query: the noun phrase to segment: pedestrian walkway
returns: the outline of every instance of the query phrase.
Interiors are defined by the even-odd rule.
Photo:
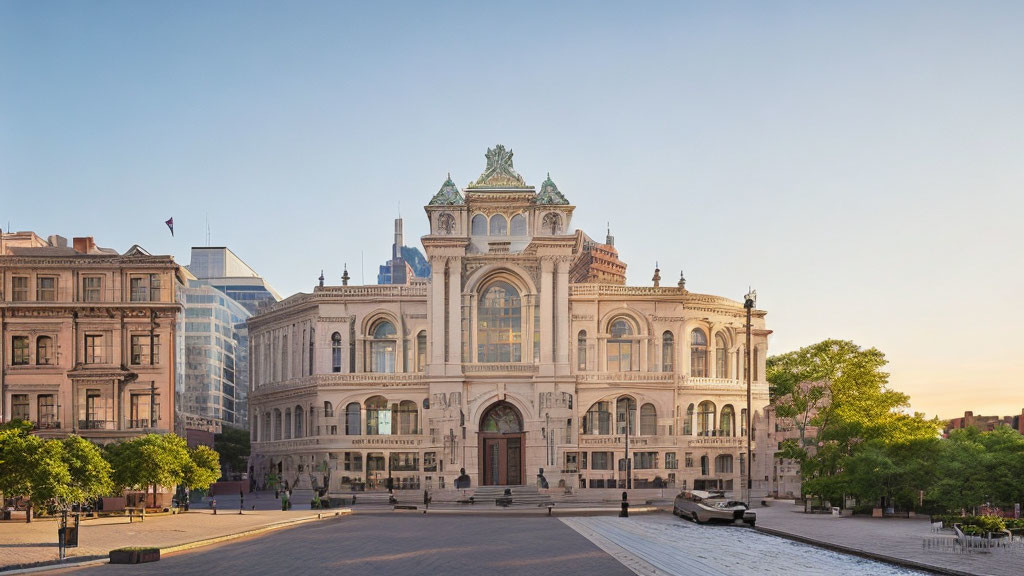
[[[680,576],[696,574],[719,576],[736,576],[754,574],[774,576],[861,576],[867,574],[874,576],[887,576],[923,574],[915,571],[840,553],[756,532],[744,526],[700,525],[665,514],[629,518],[607,517],[565,518],[560,520],[640,576]]]
[[[237,508],[231,511],[221,508],[215,516],[208,508],[175,515],[148,516],[142,521],[136,520],[130,523],[128,518],[120,516],[83,520],[80,527],[78,547],[67,548],[68,559],[104,556],[112,549],[128,546],[153,546],[164,548],[250,531],[283,522],[294,522],[306,519],[317,519],[317,514],[309,509],[304,510],[280,511],[267,510],[247,511],[239,516]],[[20,522],[0,522],[0,572],[17,567],[58,560],[57,535],[57,521],[38,519],[30,523]],[[324,511],[333,515],[336,510]]]
[[[839,547],[862,553],[883,556],[898,561],[918,564],[932,570],[954,574],[964,574],[988,576],[1020,576],[1024,571],[1021,566],[1021,557],[1001,550],[971,554],[960,554],[923,548],[925,538],[936,536],[930,532],[931,526],[928,517],[910,518],[881,518],[838,516],[823,514],[803,514],[802,507],[787,503],[770,503],[770,506],[757,508],[757,527],[827,546]]]

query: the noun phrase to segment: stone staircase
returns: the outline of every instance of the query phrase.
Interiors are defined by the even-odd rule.
[[[539,493],[537,486],[482,486],[475,489],[472,494],[474,501],[478,504],[490,505],[497,502],[496,500],[503,497],[506,489],[510,489],[512,501],[510,507],[542,507],[555,504],[553,499],[549,493]]]

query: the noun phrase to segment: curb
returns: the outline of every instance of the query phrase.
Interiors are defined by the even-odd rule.
[[[837,544],[825,542],[775,529],[755,525],[754,530],[771,535],[833,551],[857,556],[901,567],[924,571],[929,573],[952,576],[978,576],[973,573],[932,565],[910,560],[879,554]]]
[[[172,554],[232,540],[243,538],[311,522],[353,514],[350,509],[340,509],[332,513],[319,513],[315,516],[311,516],[278,522],[244,531],[166,547],[160,547],[161,558],[166,554]],[[108,560],[108,555],[95,555],[72,558],[64,561],[52,560],[29,564],[15,565],[7,567],[0,567],[0,573],[4,576],[11,576],[67,568],[79,568],[91,565],[106,564]]]

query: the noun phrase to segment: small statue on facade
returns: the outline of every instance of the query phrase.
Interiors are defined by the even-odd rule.
[[[460,468],[460,474],[455,481],[455,489],[466,489],[471,487],[471,480],[468,474],[466,474],[465,468]]]
[[[537,482],[538,488],[546,489],[549,488],[548,482],[544,476],[544,469],[539,467],[539,472],[537,476]]]

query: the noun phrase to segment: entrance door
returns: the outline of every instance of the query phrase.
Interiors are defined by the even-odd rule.
[[[483,438],[484,466],[483,485],[519,485],[523,483],[521,462],[522,456],[522,438],[520,434],[496,437],[487,437]]]
[[[520,485],[524,483],[523,472],[523,456],[524,434],[522,424],[522,419],[517,409],[509,403],[499,402],[489,408],[481,419],[479,438],[481,472],[480,476],[482,485]]]

